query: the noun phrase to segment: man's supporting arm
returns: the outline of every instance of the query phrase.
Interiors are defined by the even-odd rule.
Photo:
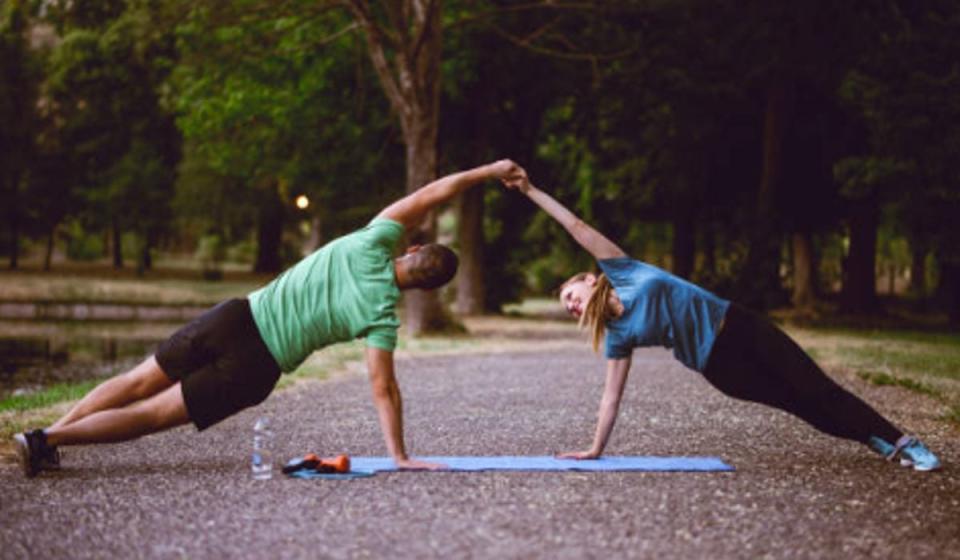
[[[369,372],[374,404],[377,410],[382,431],[388,452],[400,469],[426,469],[431,470],[445,468],[442,465],[415,460],[408,457],[404,446],[402,412],[402,398],[394,373],[393,353],[379,348],[366,347],[366,360]]]
[[[499,161],[442,177],[422,187],[416,191],[393,203],[379,213],[378,217],[388,218],[398,222],[408,229],[418,225],[430,210],[448,201],[468,188],[490,179],[502,179],[518,168],[511,160],[499,160]]]

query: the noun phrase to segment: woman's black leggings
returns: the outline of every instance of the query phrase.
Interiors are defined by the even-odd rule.
[[[866,443],[870,436],[878,436],[893,444],[904,434],[867,404],[832,381],[797,344],[767,319],[736,304],[731,304],[725,318],[723,327],[717,337],[703,373],[707,380],[723,393],[736,398],[761,403],[792,413],[823,432],[839,437]]]

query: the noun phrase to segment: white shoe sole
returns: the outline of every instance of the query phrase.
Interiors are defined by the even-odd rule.
[[[17,434],[14,436],[17,446],[17,452],[25,478],[32,478],[37,473],[32,473],[30,467],[30,454],[29,445],[23,434]]]
[[[939,464],[933,467],[928,467],[917,465],[912,461],[905,458],[900,458],[900,465],[904,467],[912,467],[915,471],[926,472],[936,471],[941,469],[941,465]]]

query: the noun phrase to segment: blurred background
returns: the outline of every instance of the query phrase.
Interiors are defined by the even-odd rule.
[[[893,320],[939,329],[960,323],[960,0],[771,2],[764,0],[537,1],[107,0],[3,0],[0,11],[0,250],[8,272],[0,273],[0,316],[57,318],[111,311],[54,308],[64,302],[198,306],[254,288],[326,241],[360,227],[388,202],[440,175],[508,156],[528,168],[533,181],[618,242],[631,254],[757,309],[782,309],[797,316]],[[561,229],[523,197],[491,185],[474,190],[422,226],[413,241],[438,237],[459,250],[463,264],[455,284],[437,298],[418,299],[404,309],[413,334],[445,325],[447,308],[462,315],[501,311],[506,304],[551,292],[567,275],[595,266]]]

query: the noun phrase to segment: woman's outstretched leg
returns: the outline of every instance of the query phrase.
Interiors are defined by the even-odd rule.
[[[723,329],[717,339],[704,375],[716,387],[729,396],[770,405],[796,415],[824,433],[864,443],[876,451],[891,458],[898,455],[919,470],[939,469],[939,461],[915,438],[904,436],[903,432],[865,402],[836,383],[791,339],[778,328],[765,319],[734,304],[728,312]]]

